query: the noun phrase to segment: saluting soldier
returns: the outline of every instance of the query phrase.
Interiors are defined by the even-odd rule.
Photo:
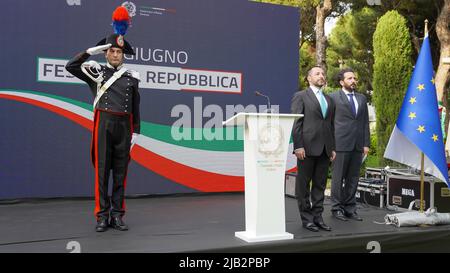
[[[139,108],[140,98],[138,90],[139,75],[136,71],[129,70],[123,65],[124,54],[135,55],[131,46],[124,38],[130,20],[127,10],[123,7],[118,7],[113,13],[113,24],[115,33],[103,39],[94,47],[89,48],[85,51],[80,53],[67,63],[66,68],[70,73],[87,83],[95,98],[93,103],[94,115],[94,125],[91,146],[91,155],[93,164],[95,168],[95,215],[97,220],[96,231],[101,232],[106,231],[109,226],[122,231],[129,229],[122,218],[125,213],[125,205],[124,198],[128,165],[130,158],[130,150],[140,132],[140,119]],[[106,65],[101,65],[94,61],[87,61],[90,56],[105,53]],[[108,183],[111,169],[113,176],[113,186],[111,199],[108,195]]]

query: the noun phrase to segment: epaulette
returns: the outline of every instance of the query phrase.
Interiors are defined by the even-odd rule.
[[[139,82],[140,80],[140,76],[139,72],[134,70],[128,69],[127,71],[130,76],[138,80]]]

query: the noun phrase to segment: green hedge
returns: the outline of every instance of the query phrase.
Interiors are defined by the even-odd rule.
[[[408,86],[412,70],[412,63],[411,59],[412,49],[410,37],[407,25],[406,19],[396,11],[389,11],[379,19],[376,30],[373,37],[374,61],[373,87],[374,91],[373,97],[376,110],[376,131],[378,143],[376,150],[380,165],[384,165],[386,161],[383,157],[385,149],[397,119],[398,114]]]

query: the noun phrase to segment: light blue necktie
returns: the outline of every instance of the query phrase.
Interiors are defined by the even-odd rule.
[[[319,100],[322,113],[324,118],[325,118],[327,109],[327,104],[324,96],[322,92],[323,91],[318,90],[320,98]]]

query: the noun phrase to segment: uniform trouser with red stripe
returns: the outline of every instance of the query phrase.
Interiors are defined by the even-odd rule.
[[[123,216],[125,212],[125,207],[124,198],[126,183],[127,170],[130,157],[130,150],[132,130],[130,115],[123,115],[100,111],[96,111],[94,120],[95,121],[93,145],[95,174],[95,214],[97,218],[105,218],[119,216]],[[113,175],[113,183],[111,200],[108,195],[108,184],[111,170]]]

